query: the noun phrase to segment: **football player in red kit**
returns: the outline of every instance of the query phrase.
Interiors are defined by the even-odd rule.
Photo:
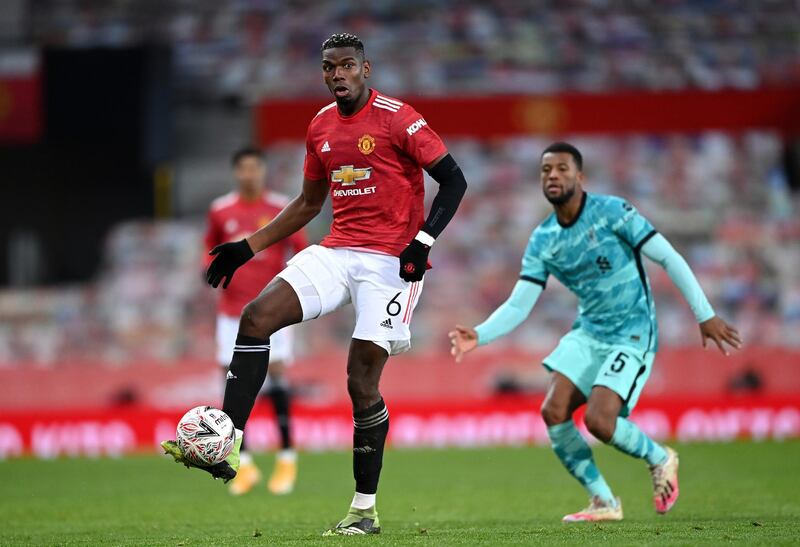
[[[239,240],[269,223],[290,201],[283,195],[267,190],[265,186],[266,165],[261,150],[253,147],[245,147],[235,152],[232,159],[233,174],[237,184],[237,189],[213,201],[209,210],[205,242],[207,251],[223,243]],[[239,270],[235,280],[219,295],[216,327],[217,361],[227,369],[233,354],[241,312],[286,265],[286,261],[308,245],[304,230],[298,230],[294,234],[259,254]],[[271,337],[271,352],[270,373],[263,392],[271,400],[279,430],[281,449],[277,454],[275,466],[267,486],[273,494],[286,494],[292,491],[297,473],[296,455],[291,445],[289,392],[283,370],[293,362],[293,333],[290,326],[275,333]],[[232,494],[241,495],[251,490],[261,479],[260,471],[242,445],[240,452],[240,468],[229,489]],[[206,267],[210,266],[213,256],[206,254]]]
[[[324,534],[343,535],[380,533],[380,526],[376,509],[376,495],[390,415],[379,391],[379,380],[388,357],[410,349],[410,323],[422,289],[430,248],[455,213],[467,186],[460,168],[425,119],[408,104],[372,89],[366,84],[372,71],[361,41],[353,34],[335,34],[322,44],[322,77],[336,101],[320,110],[308,126],[302,191],[271,223],[239,242],[223,244],[212,251],[216,256],[207,273],[211,286],[227,286],[236,269],[258,253],[297,232],[319,213],[329,193],[332,200],[333,218],[330,233],[319,245],[312,245],[294,257],[260,295],[243,309],[223,406],[241,435],[267,368],[270,336],[285,326],[319,317],[352,302],[357,317],[347,360],[347,388],[352,402],[354,426],[353,455],[355,494],[346,517]],[[238,463],[237,447],[225,462],[201,469],[226,480],[235,474]],[[423,168],[440,186],[426,218],[424,210]],[[166,441],[163,447],[181,463],[187,463],[173,441]]]

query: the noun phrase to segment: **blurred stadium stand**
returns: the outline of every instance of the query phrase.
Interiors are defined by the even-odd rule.
[[[628,196],[689,260],[718,312],[739,327],[749,348],[729,362],[699,351],[699,333],[688,308],[661,269],[650,267],[664,349],[649,391],[662,396],[689,391],[699,396],[751,390],[797,397],[800,314],[800,136],[795,119],[800,103],[800,12],[796,1],[736,2],[721,1],[561,2],[472,1],[290,2],[275,0],[246,1],[18,0],[0,8],[0,174],[4,195],[21,195],[20,201],[3,200],[0,316],[0,407],[104,405],[129,401],[151,405],[171,387],[175,406],[218,395],[213,357],[214,293],[205,286],[200,265],[202,214],[211,198],[229,190],[228,153],[260,132],[258,108],[296,98],[322,106],[329,100],[318,73],[318,44],[332,32],[347,29],[360,35],[374,64],[374,87],[416,104],[415,98],[542,96],[643,97],[656,93],[757,93],[777,89],[794,96],[790,110],[770,112],[780,121],[731,130],[721,127],[661,132],[560,132],[558,126],[500,136],[449,134],[445,140],[471,183],[467,200],[431,255],[434,265],[414,321],[415,349],[388,371],[384,388],[405,398],[484,398],[497,393],[540,391],[544,375],[537,362],[572,324],[575,299],[554,280],[525,325],[458,370],[448,361],[445,332],[456,322],[477,323],[505,299],[517,277],[520,257],[529,232],[549,212],[536,180],[539,153],[555,135],[574,141],[584,153],[590,191]],[[299,327],[304,340],[295,379],[309,402],[342,401],[343,352],[352,329],[351,315],[345,312]],[[299,188],[304,147],[298,139],[265,142],[271,185],[293,195]],[[93,55],[117,56],[118,69],[131,67],[124,57],[132,51],[152,60],[135,78],[146,91],[131,99],[143,110],[126,110],[116,101],[129,70],[90,75],[82,63]],[[89,272],[51,272],[56,255],[69,264],[73,244],[93,244]],[[54,73],[83,100],[72,106],[50,107],[65,87],[54,88]],[[112,100],[104,111],[84,95],[99,81]],[[97,200],[68,216],[61,213],[81,191]],[[124,163],[97,164],[98,154],[122,147]],[[326,233],[328,216],[311,225],[312,240]],[[38,232],[48,217],[59,238]],[[85,72],[66,73],[65,57]],[[29,203],[38,196],[45,201],[33,214]]]
[[[191,2],[172,0],[37,0],[29,19],[32,37],[40,44],[79,47],[116,47],[155,42],[173,45],[182,91],[195,98],[223,97],[251,102],[266,96],[326,95],[318,79],[318,43],[336,29],[348,29],[363,38],[368,55],[381,62],[373,85],[396,94],[535,93],[737,88],[744,89],[800,83],[797,46],[800,11],[795,0],[744,1],[710,0],[650,0],[623,2],[609,0],[524,2],[513,0],[390,0],[376,1],[199,0]]]
[[[768,132],[752,132],[735,138],[722,133],[614,138],[575,137],[571,139],[584,151],[590,191],[626,195],[686,255],[719,313],[738,325],[749,344],[799,347],[794,334],[800,327],[800,223],[794,214],[796,202],[783,175],[780,137]],[[119,225],[107,236],[104,264],[96,281],[82,288],[6,291],[0,294],[0,312],[4,318],[0,348],[3,361],[28,360],[55,367],[64,358],[132,362],[144,359],[202,358],[212,355],[210,344],[214,295],[203,283],[201,265],[202,219],[153,222],[143,221]],[[518,276],[521,253],[533,226],[550,211],[535,179],[539,152],[549,142],[543,137],[520,137],[487,142],[471,139],[450,139],[450,149],[470,178],[469,198],[432,256],[434,269],[426,284],[425,297],[415,318],[415,348],[441,350],[446,341],[443,335],[454,321],[478,322],[505,299]],[[553,279],[530,320],[496,345],[527,346],[541,351],[553,346],[575,319],[575,299]],[[691,313],[662,269],[650,266],[663,346],[696,346],[699,339]],[[287,192],[295,193],[305,146],[282,145],[268,154],[272,182]],[[308,324],[309,348],[323,350],[347,343],[351,316],[341,312],[325,323]],[[54,333],[43,346],[38,339],[43,330]],[[321,237],[325,222],[317,222],[314,236]]]

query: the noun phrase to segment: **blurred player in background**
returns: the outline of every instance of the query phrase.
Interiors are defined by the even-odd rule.
[[[523,257],[520,278],[508,299],[485,321],[473,329],[459,325],[449,334],[455,359],[459,362],[464,354],[511,332],[528,317],[551,274],[579,298],[579,313],[572,329],[542,363],[552,375],[542,412],[555,453],[566,468],[590,494],[590,505],[584,510],[563,517],[565,522],[622,520],[622,507],[596,466],[590,448],[575,426],[572,413],[586,403],[585,423],[589,431],[601,441],[649,464],[653,486],[653,496],[656,512],[667,513],[678,498],[678,454],[670,448],[657,444],[628,419],[650,374],[659,342],[653,299],[641,258],[642,254],[662,266],[688,302],[698,322],[703,346],[710,337],[727,356],[723,343],[738,349],[741,342],[737,331],[716,316],[687,263],[636,209],[622,198],[587,193],[583,189],[582,155],[569,143],[554,143],[542,153],[540,175],[543,193],[555,210],[533,232]]]
[[[212,251],[216,256],[208,271],[208,280],[215,288],[224,278],[226,287],[235,271],[255,254],[289,237],[317,215],[330,192],[334,216],[329,237],[300,253],[243,311],[222,407],[239,431],[243,430],[267,370],[270,336],[287,325],[320,317],[352,302],[357,316],[347,363],[347,385],[353,408],[353,469],[356,491],[346,517],[325,535],[354,535],[380,533],[376,497],[390,415],[378,387],[387,358],[410,349],[410,322],[421,291],[430,248],[455,213],[467,186],[463,174],[439,137],[412,107],[366,86],[372,68],[360,40],[352,34],[335,34],[322,44],[322,77],[335,101],[318,112],[308,127],[302,192],[270,224],[240,242],[223,244]],[[227,461],[205,469],[216,477],[229,478],[238,467],[238,446]],[[423,168],[440,186],[425,218]],[[165,441],[164,448],[183,464],[183,458],[174,441]]]
[[[209,210],[205,243],[208,251],[226,242],[237,241],[266,225],[289,203],[287,198],[265,188],[266,166],[261,150],[253,147],[245,147],[235,152],[232,158],[233,173],[237,184],[237,190],[216,199]],[[242,309],[260,293],[263,289],[285,266],[287,260],[307,246],[304,229],[298,231],[266,250],[240,269],[236,278],[219,297],[216,328],[217,360],[226,369],[232,358]],[[280,434],[281,449],[277,454],[275,467],[267,486],[273,494],[285,494],[292,491],[297,473],[296,454],[291,446],[289,390],[284,374],[285,367],[293,361],[293,334],[291,326],[278,331],[271,336],[271,362],[270,373],[262,391],[272,402]],[[229,488],[232,494],[239,495],[247,492],[261,480],[261,473],[243,444],[240,454],[240,469]],[[206,253],[208,268],[213,257]]]

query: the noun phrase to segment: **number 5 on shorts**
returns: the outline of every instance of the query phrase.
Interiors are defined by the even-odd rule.
[[[611,372],[617,373],[621,372],[626,364],[626,360],[630,357],[624,352],[619,352],[610,367]]]

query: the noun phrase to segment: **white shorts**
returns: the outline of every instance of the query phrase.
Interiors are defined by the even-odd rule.
[[[240,318],[219,314],[217,318],[216,330],[217,360],[220,365],[227,367],[232,360],[233,350],[238,332]],[[291,327],[287,327],[275,333],[270,338],[270,362],[282,361],[284,365],[290,365],[294,358],[293,347],[293,333]]]
[[[371,341],[382,347],[391,355],[407,351],[411,346],[410,323],[423,286],[423,281],[411,283],[399,278],[399,259],[395,256],[346,248],[330,248],[313,245],[302,251],[290,260],[286,268],[277,275],[292,286],[301,302],[304,321],[322,316],[353,302],[356,315],[356,323],[352,337],[356,339]]]

